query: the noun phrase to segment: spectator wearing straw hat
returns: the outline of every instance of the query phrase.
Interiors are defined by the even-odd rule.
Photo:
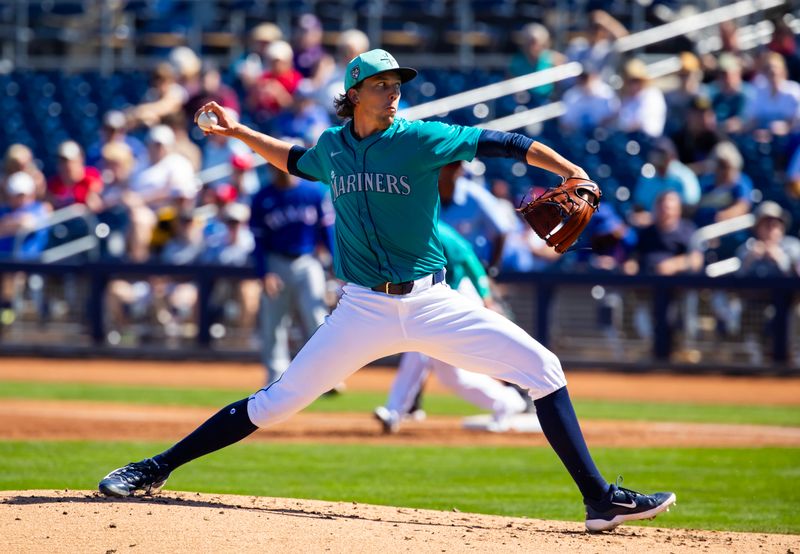
[[[682,52],[679,57],[681,66],[677,74],[678,86],[664,94],[668,117],[667,119],[665,133],[670,134],[674,133],[686,119],[687,113],[694,98],[699,95],[707,95],[703,83],[703,71],[700,64],[700,60],[692,52]]]
[[[268,63],[266,59],[266,50],[272,43],[283,39],[283,34],[281,30],[276,24],[269,22],[264,22],[253,27],[248,36],[247,51],[232,64],[232,70],[241,92],[250,90],[268,67]]]
[[[646,65],[642,60],[635,58],[628,61],[625,65],[622,72],[623,82],[620,97],[621,104],[617,118],[617,128],[621,131],[627,133],[639,132],[656,138],[663,134],[666,118],[667,107],[663,94],[659,88],[652,84]]]

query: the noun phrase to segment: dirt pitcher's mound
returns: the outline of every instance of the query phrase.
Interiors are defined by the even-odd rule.
[[[648,528],[629,526],[604,535],[588,535],[581,523],[561,522],[359,504],[273,498],[167,492],[160,496],[108,500],[91,491],[0,491],[0,535],[5,552],[151,552],[236,552],[364,552],[605,552],[630,550],[640,552],[673,552],[699,548],[704,552],[797,552],[800,538],[795,536]]]

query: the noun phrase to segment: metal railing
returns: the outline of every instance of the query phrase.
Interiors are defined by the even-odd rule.
[[[44,219],[33,227],[22,229],[16,234],[12,256],[14,258],[18,258],[27,238],[36,233],[54,228],[72,220],[83,220],[87,230],[86,235],[74,237],[63,243],[44,250],[38,257],[39,261],[46,263],[55,263],[86,252],[90,260],[97,260],[99,253],[99,240],[96,234],[97,219],[94,213],[84,204],[72,204],[51,213]]]
[[[664,276],[629,276],[613,274],[507,273],[499,276],[498,281],[509,293],[506,298],[518,324],[561,357],[565,367],[601,367],[640,371],[656,368],[699,371],[766,372],[800,373],[800,337],[797,332],[800,315],[794,315],[800,295],[796,278],[767,278],[709,277],[704,275]],[[67,278],[84,292],[70,327],[60,332],[50,329],[48,320],[18,320],[4,324],[0,316],[0,355],[20,354],[101,355],[140,357],[173,357],[203,359],[257,359],[256,345],[232,347],[212,331],[219,324],[211,301],[216,283],[222,280],[237,282],[254,278],[253,269],[244,267],[145,265],[91,263],[85,264],[51,264],[2,262],[0,266],[0,277],[17,274],[38,275],[47,282]],[[138,344],[117,345],[108,337],[111,330],[106,303],[110,285],[115,279],[146,280],[156,276],[196,284],[198,296],[193,335],[172,346],[150,340],[145,348]],[[761,325],[762,308],[751,307],[747,315],[748,332],[757,335],[756,340],[764,355],[761,362],[753,362],[738,355],[724,356],[741,352],[742,335],[722,339],[708,327],[707,295],[704,291],[726,293],[747,299],[759,297],[760,306],[771,305],[770,319]],[[699,346],[704,355],[689,364],[678,357],[686,339],[675,325],[673,311],[687,293],[694,293],[703,305],[704,334],[692,346]],[[614,330],[622,356],[610,349],[611,341],[593,318],[601,305],[602,291],[619,291],[626,296],[625,328]],[[654,332],[649,338],[636,338],[628,329],[632,305],[644,301]]]
[[[538,86],[557,83],[580,75],[584,69],[576,61],[567,64],[550,68],[524,76],[511,79],[462,93],[439,99],[401,111],[400,115],[409,119],[421,119],[479,103],[489,101]],[[732,20],[786,4],[785,0],[744,0],[732,5],[694,15],[618,39],[614,44],[615,52],[624,53]],[[501,131],[508,131],[540,123],[564,115],[566,108],[562,102],[558,101],[552,103],[479,124],[480,128],[489,128]],[[680,60],[676,55],[647,64],[648,74],[653,78],[659,78],[678,72],[681,66]],[[760,22],[743,28],[738,32],[747,39],[747,44],[752,48],[768,40],[771,30]],[[790,21],[790,28],[800,33],[800,17]],[[708,52],[720,50],[721,44],[708,44],[704,49]]]
[[[726,220],[714,223],[698,229],[693,234],[690,239],[690,249],[694,251],[703,252],[707,250],[709,242],[737,232],[752,228],[757,220],[753,214],[746,214]],[[710,277],[718,277],[736,272],[740,267],[740,260],[736,257],[730,257],[710,263],[705,268],[706,275]]]
[[[742,0],[731,5],[718,8],[686,17],[646,30],[623,37],[616,41],[615,50],[620,53],[624,53],[680,36],[687,35],[691,33],[729,21],[781,6],[787,5],[785,0]]]

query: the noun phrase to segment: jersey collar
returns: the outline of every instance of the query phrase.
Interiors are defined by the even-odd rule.
[[[393,123],[384,131],[374,133],[362,139],[357,139],[353,127],[353,119],[349,120],[346,125],[345,134],[345,139],[354,149],[363,149],[370,146],[382,138],[390,136],[395,132],[399,122],[396,116]]]

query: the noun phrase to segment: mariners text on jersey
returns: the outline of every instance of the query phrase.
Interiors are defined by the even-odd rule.
[[[353,192],[373,192],[408,195],[411,193],[411,187],[408,180],[408,176],[404,175],[397,176],[392,174],[374,173],[360,173],[345,175],[337,175],[332,169],[330,183],[332,196],[335,202],[339,196]]]
[[[457,160],[471,160],[475,155],[481,129],[434,122],[412,121],[396,118],[386,130],[359,139],[353,134],[351,122],[325,131],[315,146],[305,151],[297,161],[296,167],[299,172],[330,185],[337,221],[335,228],[336,252],[334,263],[337,276],[343,280],[370,287],[386,282],[402,282],[416,279],[440,270],[446,264],[436,224],[439,216],[438,173],[442,166]]]

